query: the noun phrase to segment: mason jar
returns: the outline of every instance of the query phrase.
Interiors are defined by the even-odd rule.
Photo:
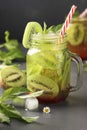
[[[30,47],[27,53],[26,67],[27,69],[27,87],[30,92],[34,92],[38,91],[43,90],[43,94],[39,97],[38,96],[39,101],[44,102],[58,102],[66,99],[66,98],[72,90],[73,91],[78,90],[80,87],[82,83],[82,62],[81,58],[74,54],[70,53],[68,48],[67,46],[66,37],[62,38],[57,36],[59,35],[51,33],[50,33],[48,34],[33,34],[31,38],[31,42]],[[77,69],[77,81],[75,85],[76,86],[71,86],[70,80],[71,70],[71,63],[72,59],[76,64],[77,68],[79,67],[79,69]]]

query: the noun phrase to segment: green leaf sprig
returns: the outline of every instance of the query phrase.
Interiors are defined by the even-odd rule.
[[[10,88],[4,91],[2,95],[0,97],[0,121],[1,123],[5,123],[9,124],[12,118],[19,119],[17,120],[23,121],[27,123],[30,123],[34,121],[38,118],[38,116],[34,117],[26,117],[21,114],[16,108],[15,106],[7,102],[10,101],[11,101],[18,97],[18,95],[22,94],[23,93],[27,93],[28,91],[26,87],[16,87],[18,88],[14,87],[14,88]],[[42,90],[41,92],[35,92],[35,94],[33,93],[29,94],[30,96],[28,97],[36,97],[41,95],[42,94]],[[20,99],[21,99],[21,98],[19,95]]]
[[[1,48],[5,48],[3,50],[0,50],[0,61],[4,62],[6,64],[11,64],[13,60],[17,59],[21,60],[25,60],[25,57],[22,51],[21,51],[19,43],[17,39],[9,39],[10,34],[9,31],[5,31],[5,43],[1,44],[0,47]],[[5,49],[5,52],[4,50]]]

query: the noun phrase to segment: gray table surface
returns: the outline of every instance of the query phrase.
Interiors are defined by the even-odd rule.
[[[29,124],[24,123],[16,120],[11,120],[10,126],[2,123],[0,125],[0,130],[86,130],[87,128],[87,72],[84,72],[83,75],[83,84],[81,88],[78,91],[70,93],[66,101],[60,103],[52,104],[40,104],[40,105],[37,111],[25,111],[25,109],[21,107],[22,108],[18,108],[21,113],[26,116],[39,116],[39,118],[36,122]],[[52,111],[48,114],[43,113],[43,110],[42,112],[44,106],[49,106],[51,110]],[[73,70],[73,83],[75,79],[74,73],[75,73]],[[73,69],[74,70],[74,66]]]

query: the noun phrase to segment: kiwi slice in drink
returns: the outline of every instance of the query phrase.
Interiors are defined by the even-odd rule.
[[[67,31],[67,38],[70,44],[74,46],[80,45],[82,43],[84,36],[84,26],[80,23],[74,23],[73,25],[72,23]]]
[[[31,92],[32,91],[44,90],[44,95],[45,93],[48,97],[49,95],[53,98],[57,96],[59,92],[59,87],[57,83],[56,85],[56,82],[50,78],[42,75],[33,75],[29,77],[31,78],[30,79],[28,88]]]
[[[30,46],[32,34],[41,33],[42,32],[42,28],[40,24],[37,22],[29,22],[26,26],[24,31],[23,38],[22,42],[24,47],[27,48],[31,47]]]
[[[15,66],[8,66],[4,68],[1,70],[1,77],[4,84],[3,88],[4,86],[4,88],[15,87],[21,86],[25,85],[26,81],[26,76],[24,72],[17,67]]]

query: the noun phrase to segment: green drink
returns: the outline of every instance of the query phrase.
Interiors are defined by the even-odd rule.
[[[50,34],[46,35],[42,34],[41,36],[33,36],[32,40],[34,40],[34,45],[31,46],[27,54],[27,86],[29,90],[35,92],[33,91],[44,90],[44,94],[40,97],[44,100],[56,100],[62,97],[67,95],[66,92],[68,92],[69,88],[70,78],[70,65],[71,59],[68,53],[66,52],[68,51],[67,48],[66,43],[57,44],[57,36],[55,35]],[[64,40],[63,42],[65,42]]]
[[[57,102],[66,99],[69,93],[71,88],[70,85],[70,81],[71,63],[71,59],[72,59],[71,55],[68,50],[67,46],[66,37],[65,37],[62,39],[55,33],[51,31],[50,31],[46,33],[41,32],[33,34],[31,34],[31,37],[29,41],[30,45],[29,44],[29,49],[27,53],[27,61],[26,65],[27,75],[27,87],[30,92],[34,92],[42,90],[44,90],[44,93],[39,98],[40,101],[51,102]],[[30,37],[30,35],[27,36]],[[25,42],[25,39],[24,40]],[[25,45],[26,47],[26,44]]]

